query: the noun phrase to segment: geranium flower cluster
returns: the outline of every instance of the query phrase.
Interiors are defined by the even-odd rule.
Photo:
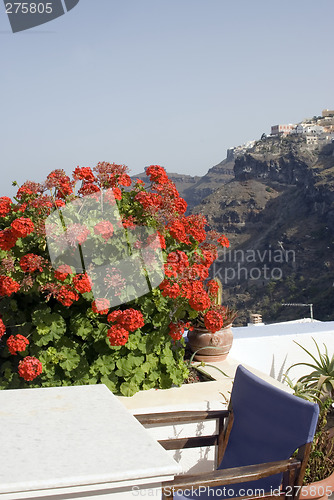
[[[18,371],[19,376],[23,378],[26,381],[32,381],[42,373],[42,365],[40,361],[36,358],[31,356],[26,356],[24,359],[19,362]]]
[[[60,168],[51,172],[43,183],[28,181],[19,187],[15,198],[0,197],[0,388],[58,385],[76,383],[105,383],[115,391],[128,395],[142,388],[181,383],[185,375],[182,334],[200,319],[210,331],[215,331],[228,321],[228,313],[216,305],[218,290],[216,282],[209,279],[210,267],[218,256],[219,249],[229,246],[227,236],[208,230],[206,218],[201,215],[186,215],[187,205],[162,167],[154,164],[146,168],[147,184],[141,179],[132,180],[125,165],[101,162],[93,168],[76,166],[71,177]],[[165,276],[158,285],[138,297],[134,294],[128,304],[124,299],[124,290],[136,288],[120,266],[114,265],[110,252],[112,247],[121,253],[123,243],[117,239],[123,231],[126,236],[125,241],[152,263],[152,269],[145,269],[144,280],[149,282],[157,261]],[[67,253],[65,258],[52,265],[50,242],[47,238],[47,219],[56,215],[61,221],[61,235],[56,224],[49,226],[49,231]],[[118,301],[115,306],[108,294],[96,289],[94,283],[95,269],[100,265],[100,276],[107,291],[111,290]],[[88,196],[102,209],[93,211],[84,218],[81,212]],[[148,228],[146,241],[134,240],[138,228]],[[73,220],[64,215],[68,206],[75,207]],[[90,250],[90,258],[86,263],[84,258]],[[135,264],[141,263],[139,256]]]
[[[0,340],[2,337],[6,332],[6,327],[3,322],[1,318],[0,319]]]
[[[193,328],[190,322],[178,322],[176,323],[170,323],[169,326],[169,336],[175,341],[180,340],[187,329],[188,330],[193,330]]]
[[[108,338],[111,346],[118,346],[125,345],[128,339],[129,332],[133,332],[143,327],[145,323],[142,313],[138,310],[132,308],[124,310],[116,310],[110,313],[107,317],[108,323],[116,323],[110,327],[108,331]]]
[[[25,351],[26,348],[29,343],[28,339],[22,335],[18,334],[19,335],[11,335],[7,340],[7,346],[9,351],[12,355],[16,355],[20,350],[20,352]]]
[[[113,234],[114,230],[112,223],[109,221],[102,221],[95,225],[94,229],[94,233],[101,236],[106,242]]]
[[[6,296],[10,297],[13,293],[17,292],[20,288],[20,284],[18,283],[10,277],[8,276],[0,276],[0,297],[2,296]]]

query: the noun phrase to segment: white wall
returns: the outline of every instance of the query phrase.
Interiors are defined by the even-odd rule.
[[[325,352],[324,343],[327,347],[330,358],[334,351],[334,322],[316,322],[295,323],[291,322],[268,325],[233,328],[234,339],[230,355],[242,363],[245,363],[281,381],[283,375],[292,364],[302,362],[314,362],[296,343],[297,342],[310,351],[318,358],[317,351],[313,338],[317,343],[321,352]],[[313,369],[306,366],[299,366],[291,369],[288,374],[290,378],[296,380],[301,376],[311,372]]]

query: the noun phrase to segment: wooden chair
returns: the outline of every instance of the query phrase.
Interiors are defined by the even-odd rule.
[[[213,419],[219,419],[218,434],[214,436],[201,436],[159,441],[166,450],[175,450],[205,446],[217,445],[217,468],[214,472],[192,475],[179,475],[173,481],[163,484],[163,499],[197,499],[230,498],[283,497],[289,500],[298,499],[318,419],[319,409],[317,404],[306,401],[280,389],[264,381],[240,365],[237,369],[231,395],[229,409],[220,411],[193,411],[161,413],[148,415],[135,415],[143,425],[160,424],[175,424]]]

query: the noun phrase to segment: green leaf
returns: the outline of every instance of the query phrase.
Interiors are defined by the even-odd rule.
[[[135,383],[131,381],[132,382],[126,382],[122,383],[120,387],[120,391],[123,396],[131,397],[132,396],[137,392],[139,391],[139,386]]]
[[[146,356],[146,361],[143,363],[141,368],[142,368],[144,372],[149,373],[157,369],[159,363],[159,359],[156,355],[152,354],[150,354]]]
[[[126,358],[122,358],[117,360],[116,363],[117,368],[116,373],[117,376],[127,378],[125,377],[130,377],[134,370],[143,363],[145,359],[144,356],[137,356],[133,354],[129,354]]]
[[[48,310],[35,311],[32,316],[33,320],[33,324],[37,326],[33,334],[33,339],[36,345],[41,346],[47,345],[49,342],[57,340],[66,332],[66,323],[60,314],[56,313],[51,313],[49,307]]]
[[[102,384],[106,385],[111,392],[116,393],[117,391],[117,376],[116,378],[114,374],[112,374],[108,376],[106,375],[104,375],[100,380]]]
[[[128,350],[134,350],[138,347],[142,340],[142,334],[140,330],[130,334],[128,338],[128,340],[126,346]]]
[[[156,385],[156,381],[153,381],[145,380],[142,385],[142,390],[148,390],[154,388]]]
[[[70,372],[75,369],[78,365],[80,361],[80,357],[78,353],[75,349],[66,347],[61,349],[61,353],[63,360],[59,362],[59,364],[65,371],[66,372]]]
[[[141,311],[145,319],[146,318],[150,318],[150,317],[153,313],[155,310],[155,305],[154,303],[151,299],[147,298],[146,297],[141,305]]]
[[[105,259],[99,256],[92,258],[92,262],[97,266],[101,266],[105,263]]]
[[[115,368],[115,364],[114,357],[113,355],[102,355],[93,362],[89,370],[90,374],[97,375],[98,373],[102,375],[108,375],[112,372],[113,372]]]
[[[162,373],[160,377],[160,385],[161,389],[167,389],[172,387],[172,381],[169,375],[167,374]]]
[[[80,314],[81,315],[76,315],[75,317],[70,319],[71,330],[73,334],[78,336],[85,340],[91,335],[93,334],[94,330],[94,328],[90,320],[85,316]]]
[[[174,360],[173,353],[170,348],[169,345],[166,345],[162,351],[162,353],[160,357],[160,362],[163,364],[168,365],[173,364]]]
[[[142,367],[141,365],[141,367],[137,367],[135,371],[133,372],[131,378],[127,381],[131,382],[130,381],[137,384],[138,386],[145,378],[146,374]]]

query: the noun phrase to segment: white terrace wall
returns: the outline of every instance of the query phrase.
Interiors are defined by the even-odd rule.
[[[290,366],[296,363],[304,362],[313,363],[312,358],[301,348],[297,344],[297,342],[318,358],[317,350],[314,339],[317,343],[321,352],[325,354],[325,345],[331,358],[334,352],[334,322],[323,322],[304,320],[304,322],[290,322],[267,325],[254,325],[246,327],[233,328],[234,342],[229,355],[241,363],[247,364],[280,381]],[[312,368],[305,366],[298,366],[289,370],[288,374],[291,379],[296,380],[303,375],[311,372]]]

